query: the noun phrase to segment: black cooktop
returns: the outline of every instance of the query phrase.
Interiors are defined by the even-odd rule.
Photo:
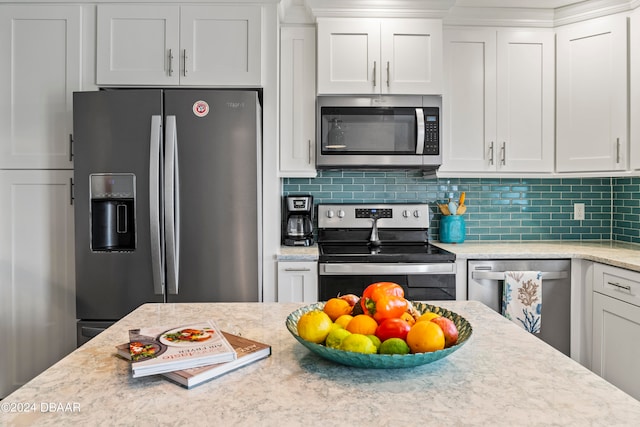
[[[374,246],[363,242],[355,243],[319,243],[319,249],[320,253],[319,258],[319,262],[338,262],[342,263],[349,262],[399,262],[422,263],[449,262],[455,261],[455,254],[442,249],[428,243],[383,243],[379,246]]]

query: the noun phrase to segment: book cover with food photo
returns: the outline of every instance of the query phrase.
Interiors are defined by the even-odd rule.
[[[187,388],[191,388],[207,381],[218,377],[259,360],[267,358],[271,355],[271,346],[248,338],[222,331],[222,333],[236,351],[237,355],[237,359],[227,362],[220,363],[194,368],[183,369],[161,374],[171,380]],[[128,343],[116,346],[118,355],[128,360],[131,360],[131,356]]]
[[[129,330],[129,350],[132,363],[132,373],[134,378],[163,373],[183,369],[192,368],[235,360],[237,355],[234,349],[218,328],[214,321],[210,320],[173,328],[161,327],[151,327]]]

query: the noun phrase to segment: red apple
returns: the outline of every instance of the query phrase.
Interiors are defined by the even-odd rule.
[[[445,348],[449,347],[456,344],[458,339],[458,332],[457,328],[455,324],[451,319],[442,316],[429,320],[432,322],[437,324],[442,330],[444,334],[445,338]]]
[[[340,295],[338,298],[342,299],[348,302],[352,307],[356,305],[354,304],[357,304],[360,298],[357,295],[353,294],[347,294],[343,295]]]

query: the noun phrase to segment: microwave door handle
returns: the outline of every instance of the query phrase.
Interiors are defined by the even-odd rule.
[[[424,110],[421,108],[416,108],[416,122],[417,126],[416,145],[416,155],[422,155],[424,150],[425,130]]]
[[[160,204],[161,173],[162,153],[162,118],[158,115],[152,115],[151,120],[150,155],[149,184],[150,220],[151,231],[150,236],[153,282],[154,293],[160,295],[164,294],[164,277],[163,273],[164,269],[162,251],[163,244],[161,236],[163,213]]]

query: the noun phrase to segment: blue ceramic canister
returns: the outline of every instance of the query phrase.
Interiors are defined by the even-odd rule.
[[[440,242],[445,243],[460,243],[464,242],[466,231],[465,221],[463,216],[457,215],[447,215],[441,217],[440,226]]]

